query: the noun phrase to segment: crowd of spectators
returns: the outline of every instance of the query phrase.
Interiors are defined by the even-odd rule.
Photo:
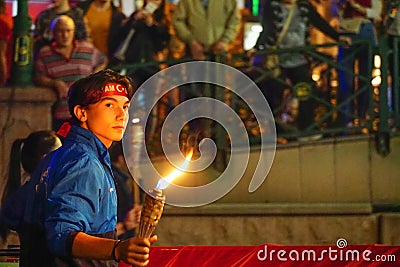
[[[84,40],[88,38],[87,27],[85,23],[85,19],[83,15],[83,11],[79,8],[75,7],[71,7],[68,0],[56,0],[47,8],[38,14],[39,15],[35,18],[33,35],[34,41],[34,47],[35,51],[39,51],[42,46],[51,44],[55,37],[52,32],[51,25],[52,21],[57,17],[62,15],[66,15],[73,19],[75,25],[74,38],[76,40]]]
[[[326,35],[336,41],[342,41],[347,44],[351,44],[351,39],[342,35],[329,25],[327,21],[321,17],[311,3],[306,0],[271,0],[266,3],[262,17],[262,22],[263,29],[256,43],[255,48],[261,50],[275,46],[278,39],[282,39],[277,48],[294,48],[300,46],[306,46],[308,41],[307,37],[312,26],[318,29]],[[316,89],[311,76],[311,72],[310,63],[305,54],[300,53],[284,53],[280,55],[281,80],[289,80],[290,86],[294,87],[301,83],[309,85],[309,95],[302,97],[299,102],[297,124],[298,129],[303,132],[299,140],[304,141],[319,139],[323,136],[317,133],[311,135],[306,132],[307,128],[313,123],[316,104],[314,98],[310,96]],[[269,99],[273,109],[277,109],[281,105],[282,101],[283,91],[287,88],[287,84],[282,84],[280,80],[273,79],[266,81],[266,85],[261,87],[267,99]],[[285,25],[288,27],[283,38],[279,37]],[[292,11],[291,19],[287,26],[285,23]]]
[[[72,7],[68,0],[55,0],[50,6],[41,12],[34,20],[34,84],[53,88],[58,97],[53,109],[53,129],[57,130],[63,120],[67,119],[65,100],[66,92],[71,84],[78,79],[106,67],[125,63],[137,64],[177,57],[175,51],[171,51],[172,45],[178,38],[186,49],[186,55],[196,60],[221,60],[238,34],[241,26],[240,12],[236,0],[217,1],[213,0],[179,0],[173,12],[169,12],[170,3],[166,0],[147,0],[128,17],[110,0],[95,0],[79,1]],[[376,22],[383,20],[387,26],[389,36],[396,36],[397,19],[398,15],[390,12],[396,8],[382,8],[383,4],[377,0],[330,0],[330,16],[339,18],[340,27],[335,31],[317,11],[311,1],[268,0],[263,2],[264,12],[259,18],[263,29],[254,47],[250,52],[265,50],[273,46],[284,23],[288,16],[289,5],[293,5],[295,10],[293,22],[289,23],[288,30],[278,48],[286,49],[310,44],[309,33],[311,26],[319,28],[330,37],[343,43],[339,46],[340,82],[336,103],[343,106],[339,116],[343,126],[352,126],[355,121],[365,123],[368,117],[371,85],[364,78],[355,78],[354,73],[369,78],[368,67],[372,64],[365,55],[365,48],[360,49],[358,45],[350,45],[351,40],[366,40],[371,42],[372,48],[377,46]],[[315,93],[315,85],[312,79],[309,58],[299,54],[282,54],[280,58],[281,80],[268,79],[257,83],[274,111],[283,107],[288,90],[295,91],[298,84],[307,84],[311,87],[310,91]],[[1,27],[0,82],[4,86],[10,74],[12,44],[12,20],[9,14],[4,14],[4,0],[0,4],[0,23]],[[315,119],[315,102],[312,97],[298,101],[295,128],[301,132],[309,130]],[[161,68],[156,65],[135,69],[127,74],[134,79],[137,87]],[[185,88],[171,98],[174,106],[184,98],[190,97],[199,88]],[[347,27],[350,18],[358,22],[357,33]],[[68,17],[70,18],[68,29],[60,30],[61,21]],[[353,92],[358,94],[354,100],[349,100]],[[208,91],[203,94],[214,96]],[[390,66],[393,72],[393,61]],[[278,131],[282,129],[278,124]]]

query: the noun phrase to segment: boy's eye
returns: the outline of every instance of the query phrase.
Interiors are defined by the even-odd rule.
[[[106,107],[113,107],[113,104],[112,103],[108,103],[107,102]]]

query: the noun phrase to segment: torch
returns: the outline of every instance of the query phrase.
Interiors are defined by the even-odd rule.
[[[163,194],[163,190],[166,189],[171,182],[186,169],[192,157],[193,153],[193,149],[191,149],[185,159],[184,163],[177,169],[176,169],[167,176],[159,180],[156,187],[148,192],[143,203],[142,208],[138,230],[137,234],[139,238],[150,238],[154,231],[160,219],[162,214],[165,201],[165,195]]]
[[[162,191],[163,190],[153,189],[146,194],[141,213],[140,221],[138,229],[138,237],[143,238],[150,238],[156,227],[160,219],[162,214],[165,201],[165,196]]]

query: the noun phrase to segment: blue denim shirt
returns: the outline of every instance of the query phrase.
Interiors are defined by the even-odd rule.
[[[117,219],[117,195],[107,148],[100,141],[91,131],[73,125],[62,146],[53,156],[47,170],[46,187],[47,198],[45,208],[45,223],[47,246],[51,253],[62,258],[70,258],[73,238],[77,232],[83,232],[92,235],[101,234],[115,230]]]

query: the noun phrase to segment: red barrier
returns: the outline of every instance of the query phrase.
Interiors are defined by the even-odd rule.
[[[291,266],[318,266],[330,267],[349,266],[400,266],[400,246],[364,245],[351,245],[341,248],[335,245],[329,246],[284,246],[278,245],[267,244],[258,246],[191,246],[169,247],[151,247],[149,267],[180,267],[184,266],[199,267],[246,267],[269,266],[280,266],[284,267]],[[126,267],[131,266],[121,262],[119,267]]]

